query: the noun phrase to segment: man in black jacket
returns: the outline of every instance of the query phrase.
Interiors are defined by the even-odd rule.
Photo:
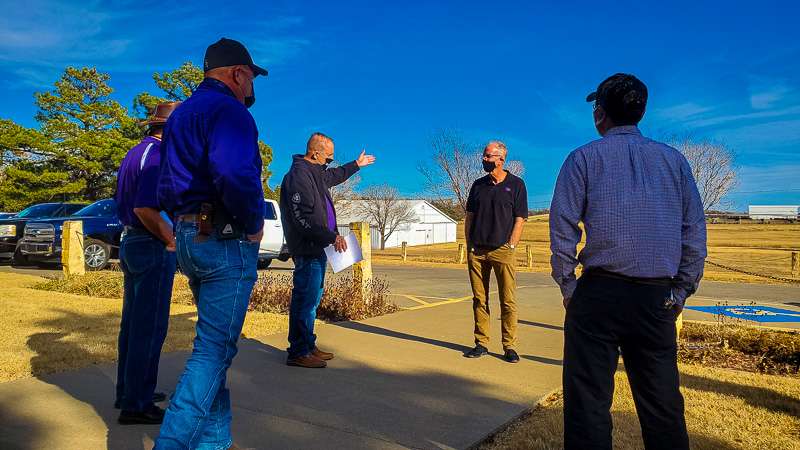
[[[328,164],[333,161],[334,144],[331,138],[321,133],[315,133],[308,139],[306,155],[294,155],[292,165],[281,184],[280,206],[283,226],[287,244],[294,260],[293,287],[290,309],[287,365],[311,368],[327,367],[326,361],[332,359],[334,354],[320,350],[315,344],[314,326],[317,308],[322,296],[327,259],[323,249],[332,244],[338,253],[346,250],[346,241],[337,233],[335,212],[329,189],[345,181],[363,167],[374,163],[375,157],[362,152],[357,160],[335,168],[327,168]]]

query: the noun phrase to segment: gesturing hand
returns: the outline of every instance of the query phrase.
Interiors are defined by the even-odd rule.
[[[341,253],[347,250],[347,245],[346,241],[341,235],[337,235],[334,244],[334,248],[337,252]]]
[[[364,167],[373,164],[375,161],[375,157],[372,155],[366,155],[365,153],[365,149],[362,149],[362,151],[356,162],[359,167]]]

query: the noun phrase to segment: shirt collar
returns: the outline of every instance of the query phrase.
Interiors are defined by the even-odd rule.
[[[613,135],[632,134],[637,135],[641,135],[640,131],[636,125],[627,125],[625,126],[617,126],[610,129],[606,132],[605,137]]]
[[[223,82],[219,80],[211,78],[205,78],[198,87],[197,90],[210,90],[218,92],[235,97],[235,96],[231,89]]]

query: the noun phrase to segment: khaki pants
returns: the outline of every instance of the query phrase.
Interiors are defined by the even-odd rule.
[[[490,328],[490,313],[489,304],[490,276],[493,268],[497,279],[500,302],[502,329],[502,343],[504,350],[515,347],[516,341],[517,314],[515,294],[516,290],[515,257],[514,250],[508,244],[496,249],[490,249],[477,247],[468,251],[468,264],[470,280],[473,293],[473,308],[475,324],[474,334],[476,343],[488,348]]]

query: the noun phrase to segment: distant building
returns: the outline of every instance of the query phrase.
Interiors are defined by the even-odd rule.
[[[748,211],[749,218],[755,220],[782,219],[798,219],[800,212],[800,206],[794,205],[750,205]]]
[[[414,218],[411,223],[400,225],[389,237],[386,243],[385,248],[400,247],[403,241],[410,246],[456,242],[456,229],[458,223],[425,200],[402,200],[414,213]],[[337,227],[340,234],[344,236],[350,233],[349,222],[371,222],[364,214],[363,204],[367,200],[353,200],[347,202],[346,208],[342,211],[337,212]],[[380,234],[373,223],[370,223],[371,239],[371,248],[380,249]]]

